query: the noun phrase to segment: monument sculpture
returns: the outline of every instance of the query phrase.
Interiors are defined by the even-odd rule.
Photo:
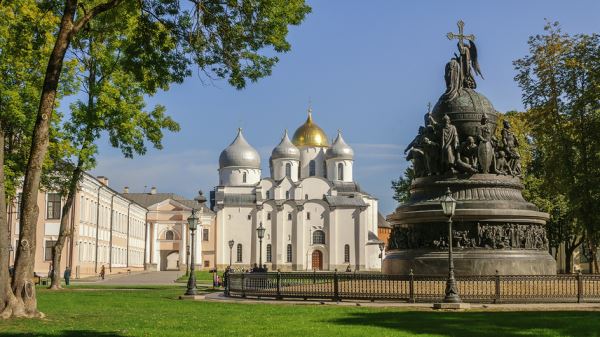
[[[384,264],[384,272],[398,274],[413,272],[417,274],[445,274],[447,270],[448,228],[439,202],[449,188],[457,202],[452,235],[456,273],[460,275],[523,274],[556,274],[555,262],[548,252],[548,241],[544,226],[549,214],[538,211],[537,207],[523,198],[522,191],[519,145],[508,121],[504,121],[499,140],[496,133],[499,114],[485,96],[477,92],[475,76],[483,77],[479,64],[474,35],[464,35],[464,22],[458,21],[458,34],[448,33],[449,40],[458,39],[458,52],[445,67],[446,89],[433,108],[424,115],[424,125],[419,127],[417,135],[404,151],[414,167],[415,177],[412,182],[409,201],[400,205],[388,219],[393,227]]]

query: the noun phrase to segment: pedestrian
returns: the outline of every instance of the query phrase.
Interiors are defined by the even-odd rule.
[[[105,267],[106,266],[102,265],[100,271],[100,276],[103,281],[105,278]]]
[[[71,271],[70,267],[66,267],[63,276],[65,281],[65,285],[68,286],[70,285],[70,281]]]

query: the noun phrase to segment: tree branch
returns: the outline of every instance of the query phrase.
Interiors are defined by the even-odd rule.
[[[110,1],[100,4],[94,7],[82,17],[75,22],[72,30],[72,34],[75,34],[82,28],[92,19],[96,16],[104,12],[116,7],[121,4],[124,0],[110,0]]]

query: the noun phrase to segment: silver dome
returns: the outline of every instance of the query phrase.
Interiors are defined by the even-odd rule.
[[[287,129],[286,129],[281,141],[272,151],[271,159],[289,159],[300,160],[300,150],[289,140]]]
[[[341,133],[338,129],[338,134],[332,145],[329,148],[326,155],[327,159],[340,159],[353,160],[354,152],[352,148],[346,143],[342,137]]]
[[[225,149],[221,153],[219,159],[219,168],[232,167],[254,168],[260,169],[260,157],[258,153],[245,139],[240,128],[236,137],[232,143]]]

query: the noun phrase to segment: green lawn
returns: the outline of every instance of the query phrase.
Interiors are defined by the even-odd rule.
[[[141,287],[133,289],[79,288],[56,292],[39,289],[38,294],[39,307],[48,317],[43,320],[22,320],[0,321],[0,336],[94,336],[98,337],[117,336],[332,336],[340,337],[351,336],[466,336],[486,337],[499,336],[600,336],[600,312],[453,312],[411,311],[394,308],[382,308],[347,306],[243,304],[177,300],[177,296],[183,292],[182,287]]]
[[[213,273],[211,273],[207,271],[195,271],[196,277],[197,282],[205,283],[209,283],[212,284],[213,278]],[[187,282],[189,276],[186,276],[185,274],[183,275],[177,279],[177,282]],[[224,271],[218,271],[218,274],[221,279]]]

